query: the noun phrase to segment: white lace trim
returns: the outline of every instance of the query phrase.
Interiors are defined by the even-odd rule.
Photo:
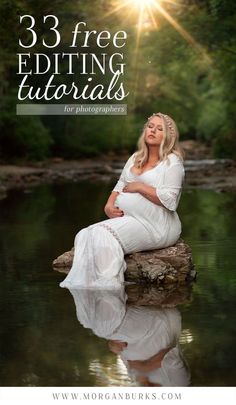
[[[124,247],[120,239],[116,233],[111,227],[106,224],[98,224],[98,225],[103,227],[109,231],[115,238],[118,242],[123,250],[124,252]]]

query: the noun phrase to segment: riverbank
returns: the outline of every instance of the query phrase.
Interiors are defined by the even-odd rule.
[[[27,191],[36,186],[43,184],[47,184],[67,182],[77,182],[82,180],[97,181],[112,181],[117,179],[128,156],[119,157],[115,155],[106,155],[99,158],[92,158],[66,161],[60,158],[56,158],[41,162],[32,163],[25,165],[12,165],[4,164],[0,165],[0,198],[6,198],[8,190],[15,189],[23,189]],[[213,189],[220,192],[231,191],[236,192],[236,161],[228,159],[215,159],[211,158],[210,152],[205,146],[194,141],[187,141],[183,144],[186,155],[185,162],[185,188],[202,188]]]

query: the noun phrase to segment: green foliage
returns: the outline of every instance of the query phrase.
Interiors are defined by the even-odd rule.
[[[43,124],[39,116],[17,116],[16,114],[15,97],[10,95],[9,97],[5,97],[4,101],[4,105],[2,105],[2,110],[0,124],[0,146],[1,144],[0,154],[1,158],[6,158],[17,157],[36,160],[45,159],[49,154],[50,147],[53,142],[48,129]]]
[[[44,159],[48,156],[49,152],[49,147],[52,143],[48,130],[43,125],[40,119],[32,116],[28,117],[22,116],[18,118],[16,124],[15,137],[15,141],[14,143],[17,147],[21,154],[27,158],[32,159]]]
[[[182,0],[178,6],[166,2],[162,5],[181,28],[175,29],[160,13],[156,12],[157,29],[142,29],[136,55],[135,51],[137,38],[137,10],[120,9],[117,13],[111,13],[117,4],[115,0],[98,0],[77,2],[57,0],[40,2],[20,0],[1,0],[0,11],[4,18],[0,28],[0,37],[3,44],[1,51],[0,74],[1,113],[0,122],[1,158],[20,157],[42,159],[49,155],[56,155],[72,158],[93,155],[110,151],[133,150],[146,119],[153,111],[163,111],[173,116],[179,127],[182,140],[190,138],[205,141],[211,146],[215,156],[236,158],[235,137],[236,117],[235,113],[236,105],[235,79],[236,75],[236,30],[234,21],[236,16],[236,3],[232,0],[225,2],[217,0]],[[56,52],[63,52],[67,51],[73,25],[79,21],[86,21],[89,29],[116,31],[122,29],[128,32],[128,40],[125,49],[126,74],[123,78],[125,88],[130,94],[128,100],[128,117],[108,116],[89,116],[15,117],[16,94],[20,79],[17,75],[17,54],[18,34],[22,35],[22,28],[19,23],[19,15],[30,14],[36,17],[38,40],[32,52],[46,52],[41,45],[41,38],[47,39],[48,31],[42,22],[43,15],[52,14],[59,16],[62,41]],[[43,86],[49,77],[45,76],[31,76],[30,81],[36,87]],[[94,82],[108,86],[111,77],[108,73],[105,77],[98,75],[93,77]],[[82,89],[87,82],[87,77],[78,73],[72,78]],[[54,78],[58,84],[71,82],[70,75],[59,75]],[[97,54],[97,45],[92,38],[89,51]],[[110,55],[115,51],[110,45],[105,51]],[[61,103],[75,103],[75,100],[61,99]],[[126,10],[131,13],[125,18]],[[111,103],[105,99],[102,103]],[[14,26],[15,30],[8,29]]]

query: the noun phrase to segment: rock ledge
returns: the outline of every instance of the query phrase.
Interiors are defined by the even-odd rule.
[[[171,247],[149,251],[145,251],[126,255],[125,258],[127,265],[127,269],[125,273],[125,280],[129,282],[151,284],[170,284],[174,283],[183,284],[196,278],[196,272],[192,260],[192,255],[191,248],[180,238],[177,243]],[[74,253],[73,247],[71,250],[61,255],[53,261],[53,269],[64,273],[68,273],[71,267]]]

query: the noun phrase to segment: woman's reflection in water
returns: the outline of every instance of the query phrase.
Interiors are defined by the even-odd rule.
[[[78,289],[69,289],[75,301],[77,317],[80,323],[86,328],[91,328],[95,335],[107,339],[109,349],[114,353],[120,356],[126,367],[131,378],[140,386],[188,386],[190,383],[190,374],[181,353],[181,350],[178,342],[181,331],[181,316],[178,308],[167,308],[140,306],[126,306],[127,296],[123,287],[119,290],[115,291],[110,291]]]

